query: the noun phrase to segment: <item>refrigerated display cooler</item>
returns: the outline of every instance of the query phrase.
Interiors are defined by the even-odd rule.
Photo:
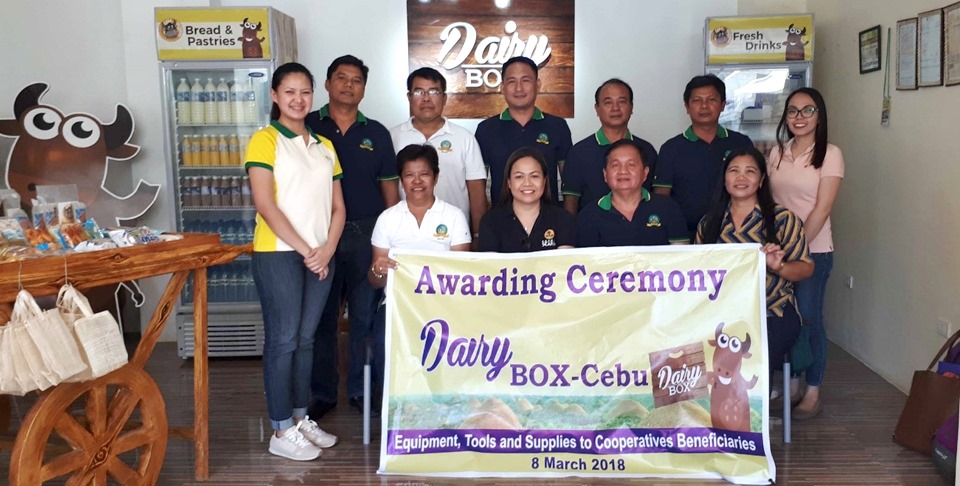
[[[155,13],[158,55],[162,90],[165,157],[168,163],[168,183],[175,209],[177,229],[184,232],[217,233],[225,244],[245,244],[252,241],[256,214],[247,177],[242,165],[248,140],[253,133],[269,123],[271,77],[276,66],[296,59],[296,36],[294,19],[272,8],[156,8]],[[263,350],[263,325],[248,255],[231,263],[209,268],[207,281],[209,356],[259,356]],[[176,318],[179,356],[183,358],[193,357],[192,280],[187,283],[177,307]]]
[[[705,73],[719,76],[726,83],[726,106],[720,117],[720,125],[749,136],[759,150],[766,155],[776,143],[776,130],[788,95],[796,88],[812,86],[814,41],[814,19],[812,15],[779,15],[756,17],[712,17],[706,19],[704,31]]]

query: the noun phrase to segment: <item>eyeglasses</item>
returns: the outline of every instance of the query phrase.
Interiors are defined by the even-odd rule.
[[[795,118],[799,115],[803,118],[810,118],[817,112],[817,108],[813,106],[806,106],[805,108],[799,109],[792,107],[788,108],[786,114],[788,118]]]
[[[441,90],[434,88],[427,90],[417,89],[409,93],[414,97],[419,98],[426,96],[433,97],[437,97],[443,94]]]

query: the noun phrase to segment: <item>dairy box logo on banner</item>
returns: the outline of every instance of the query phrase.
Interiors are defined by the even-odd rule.
[[[158,59],[163,60],[238,59],[257,59],[270,58],[269,9],[265,8],[253,9],[198,9],[194,8],[174,9],[157,8],[155,13]]]
[[[461,476],[564,476],[722,478],[743,484],[768,484],[776,478],[769,440],[766,343],[765,264],[758,245],[727,245],[685,247],[601,248],[559,250],[531,255],[394,252],[400,268],[390,273],[387,288],[387,361],[380,472],[390,474]]]
[[[446,76],[448,97],[444,114],[452,118],[486,118],[503,110],[506,105],[500,92],[502,63],[513,56],[524,55],[538,64],[541,89],[537,104],[543,111],[566,118],[574,117],[574,0],[536,1],[430,2],[407,0],[409,63],[411,71],[421,67],[433,67]]]
[[[812,14],[789,16],[743,17],[722,17],[708,18],[706,22],[705,37],[708,64],[739,63],[775,63],[812,61],[814,30]]]

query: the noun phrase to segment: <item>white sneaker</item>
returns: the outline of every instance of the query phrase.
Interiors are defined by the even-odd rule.
[[[286,430],[281,437],[277,437],[275,433],[271,434],[271,438],[269,448],[269,452],[278,456],[297,461],[309,461],[318,458],[321,454],[321,450],[308,440],[304,436],[300,431],[300,423],[297,426],[291,427]]]
[[[336,444],[338,440],[337,436],[326,432],[319,428],[315,421],[310,420],[308,415],[299,424],[299,431],[306,439],[318,448],[329,448]]]

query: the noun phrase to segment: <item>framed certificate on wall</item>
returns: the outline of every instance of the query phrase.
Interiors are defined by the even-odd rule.
[[[943,82],[943,13],[942,8],[918,14],[917,66],[918,86],[922,87],[941,86]]]
[[[878,71],[881,69],[881,30],[880,25],[876,25],[859,33],[859,52],[860,74]]]
[[[917,18],[912,18],[897,21],[897,77],[896,90],[917,90]]]
[[[944,36],[944,69],[945,85],[949,86],[960,84],[960,2],[959,2],[943,8]]]

